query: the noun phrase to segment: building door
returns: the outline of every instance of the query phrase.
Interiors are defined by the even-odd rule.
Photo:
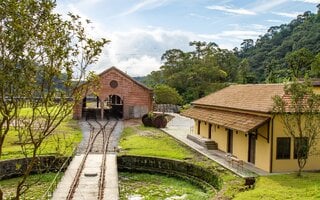
[[[228,129],[227,140],[227,152],[229,153],[233,153],[233,131],[234,130]]]
[[[211,136],[212,124],[209,123],[208,134],[208,138],[211,139]]]
[[[248,162],[253,163],[254,165],[255,161],[255,157],[256,141],[256,135],[252,133],[249,133],[249,145],[248,150],[249,148],[248,157]]]

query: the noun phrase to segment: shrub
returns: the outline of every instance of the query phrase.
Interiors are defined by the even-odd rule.
[[[167,120],[165,115],[163,114],[159,114],[149,113],[144,115],[143,114],[142,121],[144,125],[144,126],[151,127],[161,128],[165,128],[167,124]]]

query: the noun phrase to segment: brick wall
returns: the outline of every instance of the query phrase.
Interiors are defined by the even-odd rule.
[[[123,119],[134,118],[138,118],[150,111],[152,111],[152,107],[153,95],[152,90],[149,89],[139,84],[127,75],[121,71],[114,67],[112,67],[99,75],[100,77],[100,86],[96,92],[102,102],[107,99],[109,95],[116,95],[120,97],[123,101]],[[74,107],[74,118],[77,119],[81,118],[82,107],[80,103]],[[113,80],[117,81],[118,85],[116,88],[112,88],[109,83]]]

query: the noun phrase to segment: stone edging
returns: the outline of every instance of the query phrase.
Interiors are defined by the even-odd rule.
[[[12,178],[22,176],[24,171],[26,170],[27,165],[31,160],[31,158],[19,158],[21,159],[16,159],[6,160],[0,161],[0,180]],[[37,161],[37,165],[33,168],[31,173],[33,174],[46,172],[53,171],[58,171],[62,165],[69,157],[65,157],[45,156],[39,156]],[[68,161],[71,162],[71,159]],[[68,166],[67,164],[65,168]]]
[[[180,177],[188,180],[197,184],[201,187],[206,190],[212,189],[221,190],[222,181],[219,177],[219,175],[214,172],[208,170],[204,168],[185,162],[176,160],[154,157],[138,156],[124,155],[117,157],[118,171],[137,171],[157,173],[168,174],[174,176]]]

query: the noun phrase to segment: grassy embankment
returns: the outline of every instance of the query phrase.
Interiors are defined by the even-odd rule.
[[[222,189],[217,195],[220,197],[226,197],[233,198],[237,200],[258,199],[268,199],[273,200],[292,199],[296,200],[313,199],[320,199],[320,173],[303,173],[303,177],[299,178],[294,174],[286,174],[267,176],[258,178],[254,189],[243,192],[239,192],[240,187],[243,183],[239,179],[229,172],[224,170],[218,170],[223,180],[223,185]],[[135,155],[155,156],[181,160],[188,162],[215,169],[221,169],[217,164],[207,159],[191,150],[160,131],[152,128],[146,128],[142,126],[128,127],[124,130],[120,144],[123,150],[122,154]],[[119,185],[123,184],[125,188],[122,195],[130,195],[134,190],[138,191],[142,194],[146,195],[147,199],[154,199],[162,186],[162,192],[165,191],[166,185],[156,187],[153,189],[153,181],[150,177],[150,181],[146,180],[142,177],[140,178],[136,174],[132,174],[132,178],[127,174],[120,173],[120,181],[122,176],[124,177],[124,181]],[[149,183],[151,189],[147,189],[143,191],[138,190],[142,186],[148,188]],[[148,197],[149,190],[154,193],[154,196]],[[191,189],[194,193],[197,190]],[[177,192],[177,196],[182,193]],[[190,196],[190,200],[194,197]],[[206,199],[204,195],[202,199]]]
[[[222,189],[216,195],[223,197],[227,197],[231,198],[243,187],[243,180],[233,174],[212,161],[192,150],[186,146],[178,142],[166,134],[159,130],[154,128],[147,128],[141,125],[125,128],[120,141],[120,145],[122,149],[121,154],[128,155],[136,155],[153,156],[181,160],[205,167],[217,172],[218,171],[223,181]],[[156,175],[161,182],[160,184],[154,184],[153,177],[145,179],[141,176],[132,173],[133,178],[128,178],[128,174],[124,174],[120,173],[120,181],[121,197],[128,196],[134,194],[138,194],[143,196],[147,199],[154,199],[158,193],[160,199],[165,199],[163,195],[168,195],[165,197],[176,196],[180,196],[184,194],[188,195],[187,199],[194,199],[192,193],[198,194],[204,198],[202,199],[212,199],[212,192],[210,195],[205,193],[199,188],[192,186],[188,187],[193,189],[183,191],[178,187],[166,185],[167,181],[167,176]],[[178,186],[183,182],[190,185],[190,183],[180,180],[171,177],[169,182],[176,182]],[[150,197],[151,192],[154,196]],[[143,186],[144,190],[140,190]]]
[[[179,179],[162,175],[154,174],[139,173],[135,173],[119,172],[120,188],[120,200],[127,200],[128,197],[139,196],[146,200],[157,199],[164,199],[168,198],[177,199],[202,200],[211,199],[212,194],[201,190],[198,186],[196,186],[189,182]]]
[[[39,155],[57,155],[61,156],[65,155],[68,156],[72,154],[73,150],[81,140],[82,136],[81,131],[78,125],[76,120],[72,120],[71,116],[68,116],[57,128],[52,135],[45,140],[40,149]],[[22,152],[21,146],[19,142],[19,137],[18,132],[11,128],[8,134],[5,139],[3,147],[3,153],[1,159],[2,160],[10,159],[21,158],[25,157]],[[21,110],[21,116],[28,117],[30,114],[30,108],[26,108]],[[32,147],[30,143],[29,148],[31,152]]]
[[[267,176],[258,178],[254,189],[237,194],[235,200],[242,200],[252,199],[279,200],[288,199],[297,200],[320,199],[320,173],[303,173],[303,177],[299,177],[295,174],[286,174]]]
[[[39,155],[48,155],[69,156],[73,153],[73,149],[78,145],[82,138],[82,134],[79,126],[77,120],[72,120],[71,116],[68,116],[57,128],[52,135],[45,140],[40,149]],[[56,173],[46,173],[48,174],[35,175],[31,175],[28,179],[28,183],[34,183],[25,195],[24,198],[29,199],[39,199],[50,185]],[[21,147],[19,143],[18,133],[12,128],[9,132],[4,142],[3,150],[3,154],[1,160],[20,158],[26,157],[22,152]],[[20,178],[15,178],[11,179],[5,180],[0,181],[0,186],[4,192],[5,198],[9,198],[8,194],[9,195],[15,192],[16,185],[19,179]],[[27,109],[23,109],[21,114],[27,117],[30,114]]]
[[[22,199],[40,199],[46,191],[50,185],[56,174],[54,173],[47,173],[45,174],[33,175],[29,176],[28,181],[30,185],[30,189],[22,196]],[[11,197],[15,194],[17,185],[20,178],[11,178],[13,179],[4,180],[0,181],[0,186],[4,193],[4,198],[6,199],[10,199],[10,195]],[[62,173],[58,178],[60,179],[62,175]]]

